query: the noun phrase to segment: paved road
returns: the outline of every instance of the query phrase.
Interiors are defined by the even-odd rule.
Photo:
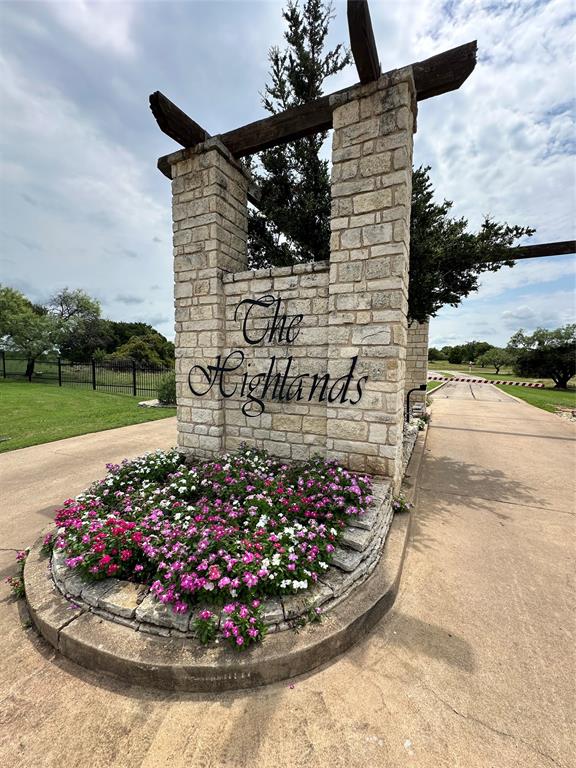
[[[196,766],[210,768],[382,768],[412,766],[431,768],[569,768],[574,758],[574,568],[574,426],[509,398],[495,401],[456,393],[452,398],[435,398],[417,505],[416,524],[398,600],[390,615],[363,641],[336,662],[309,676],[249,693],[206,696],[167,694],[125,685],[78,668],[55,655],[30,629],[22,629],[14,602],[0,601],[2,656],[0,671],[0,764],[14,766],[137,768]],[[32,491],[21,490],[18,503],[29,511],[19,516],[21,537],[33,537],[41,519],[32,510],[48,506],[39,489],[44,471],[27,462]],[[95,477],[101,473],[100,459],[92,468]],[[74,467],[67,480],[74,485]]]
[[[437,392],[434,390],[429,394],[436,399],[469,400],[479,400],[487,402],[510,402],[510,398],[504,393],[496,387],[490,384],[477,384],[466,382],[456,382],[448,381],[445,385],[439,388]]]

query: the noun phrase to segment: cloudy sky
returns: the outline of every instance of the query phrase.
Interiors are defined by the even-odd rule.
[[[158,129],[148,109],[148,93],[160,89],[214,135],[264,116],[259,95],[267,78],[267,48],[282,41],[281,0],[211,0],[115,2],[0,1],[0,136],[1,142],[0,279],[40,302],[61,286],[81,287],[100,299],[107,318],[147,321],[172,338],[170,183],[155,169],[156,158],[177,148]],[[437,196],[454,200],[454,214],[466,216],[475,228],[486,213],[499,220],[536,227],[533,243],[573,238],[575,221],[574,6],[572,0],[371,0],[372,19],[383,69],[404,65],[477,38],[480,60],[472,76],[459,91],[420,103],[414,163],[431,165]],[[574,319],[574,257],[528,261],[485,278],[481,290],[456,309],[447,308],[432,322],[431,339],[434,345],[455,344],[475,337],[503,344],[517,328],[554,327]],[[331,42],[348,41],[344,2],[337,2]],[[326,85],[332,91],[356,81],[352,66]]]

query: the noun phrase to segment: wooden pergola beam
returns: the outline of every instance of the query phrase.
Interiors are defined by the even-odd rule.
[[[506,257],[495,259],[492,261],[496,262],[512,260],[519,260],[542,257],[568,255],[576,253],[576,240],[568,240],[566,241],[558,241],[554,242],[521,246],[509,249]]]
[[[224,133],[219,138],[233,155],[238,158],[253,154],[262,150],[330,129],[332,125],[332,112],[335,107],[331,102],[331,96],[327,95],[316,100]],[[418,101],[454,90],[460,87],[474,69],[476,62],[477,42],[473,41],[420,62],[412,63]],[[184,147],[192,147],[209,137],[209,133],[190,118],[160,92],[155,92],[150,98],[150,106],[161,130]]]
[[[347,0],[347,16],[351,48],[359,79],[362,84],[368,83],[376,80],[380,77],[381,69],[369,11],[368,0]]]

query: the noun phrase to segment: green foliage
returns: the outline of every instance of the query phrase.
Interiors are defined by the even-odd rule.
[[[467,364],[475,361],[486,352],[494,347],[487,342],[473,341],[461,345],[457,345],[453,347],[443,347],[442,354],[448,355],[443,359],[447,359],[451,364]]]
[[[84,291],[80,289],[72,290],[66,287],[52,296],[46,304],[46,310],[51,314],[72,325],[69,321],[75,320],[97,318],[100,316],[101,308],[99,302],[91,297]]]
[[[62,321],[55,316],[47,312],[46,308],[35,305],[31,302],[20,292],[8,287],[0,286],[0,339],[4,349],[21,353],[25,355],[28,360],[26,374],[30,380],[34,370],[34,361],[42,354],[55,350],[62,327]]]
[[[115,352],[108,356],[108,360],[131,360],[139,364],[158,367],[162,367],[165,363],[161,356],[163,349],[162,339],[159,334],[148,334],[145,336],[133,336],[124,344],[117,348]]]
[[[576,373],[576,324],[569,324],[554,330],[549,330],[540,328],[536,329],[532,335],[528,335],[521,329],[510,339],[508,348],[514,352],[515,356],[514,371],[521,376],[552,378],[557,389],[566,389],[569,381]]]
[[[262,192],[260,211],[250,209],[248,227],[248,251],[251,268],[283,265],[329,258],[330,218],[330,178],[328,161],[319,159],[319,152],[328,132],[323,132],[259,153],[256,161],[247,163]],[[275,47],[269,51],[270,79],[262,98],[265,109],[272,114],[312,101],[322,95],[324,80],[343,69],[350,61],[350,55],[340,43],[332,49],[325,49],[330,20],[333,16],[331,3],[321,0],[303,0],[302,4],[290,1],[282,14],[287,26],[284,36],[287,44],[285,50]]]
[[[467,230],[468,222],[465,218],[455,219],[449,217],[453,202],[445,200],[440,204],[434,202],[434,192],[429,175],[430,167],[419,167],[413,174],[410,251],[409,319],[423,322],[436,315],[443,305],[458,306],[463,298],[477,290],[479,276],[487,271],[496,272],[504,265],[513,266],[511,259],[495,264],[490,259],[505,257],[507,249],[523,236],[530,236],[535,230],[531,228],[498,223],[486,216],[478,233],[472,233]]]
[[[445,359],[447,358],[444,358],[441,351],[433,347],[430,347],[428,351],[428,360],[431,361],[436,361]]]
[[[158,390],[158,399],[161,404],[176,404],[176,386],[175,373],[168,373],[162,377]]]
[[[174,344],[167,339],[149,324],[138,322],[132,323],[106,320],[100,317],[100,303],[83,291],[66,288],[53,295],[45,305],[35,305],[20,292],[8,287],[0,286],[0,340],[5,349],[25,354],[29,361],[27,374],[30,378],[34,369],[34,361],[43,354],[52,352],[72,362],[85,362],[93,358],[101,360],[114,353],[114,358],[134,359],[138,362],[169,367],[174,364]],[[134,341],[141,337],[145,342]]]
[[[476,363],[482,367],[487,366],[494,367],[497,374],[503,366],[510,365],[514,362],[514,356],[510,350],[501,348],[493,347],[479,356],[476,360]]]

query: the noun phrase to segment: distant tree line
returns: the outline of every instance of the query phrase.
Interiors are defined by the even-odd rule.
[[[130,360],[140,364],[171,367],[174,363],[174,344],[147,323],[113,321],[101,317],[101,304],[83,291],[66,288],[56,293],[44,304],[34,303],[21,292],[9,287],[0,285],[0,348],[25,355],[27,361],[26,376],[31,379],[37,359],[47,354],[58,355],[72,362],[85,362],[93,358],[103,361]]]
[[[432,362],[443,361],[459,365],[472,363],[481,367],[493,367],[498,375],[502,367],[510,367],[518,376],[553,379],[556,388],[566,389],[571,378],[576,375],[576,324],[569,324],[554,330],[538,328],[531,334],[527,334],[521,329],[512,336],[505,348],[496,347],[487,342],[473,341],[460,345],[439,348],[431,347],[428,353],[428,360]]]

